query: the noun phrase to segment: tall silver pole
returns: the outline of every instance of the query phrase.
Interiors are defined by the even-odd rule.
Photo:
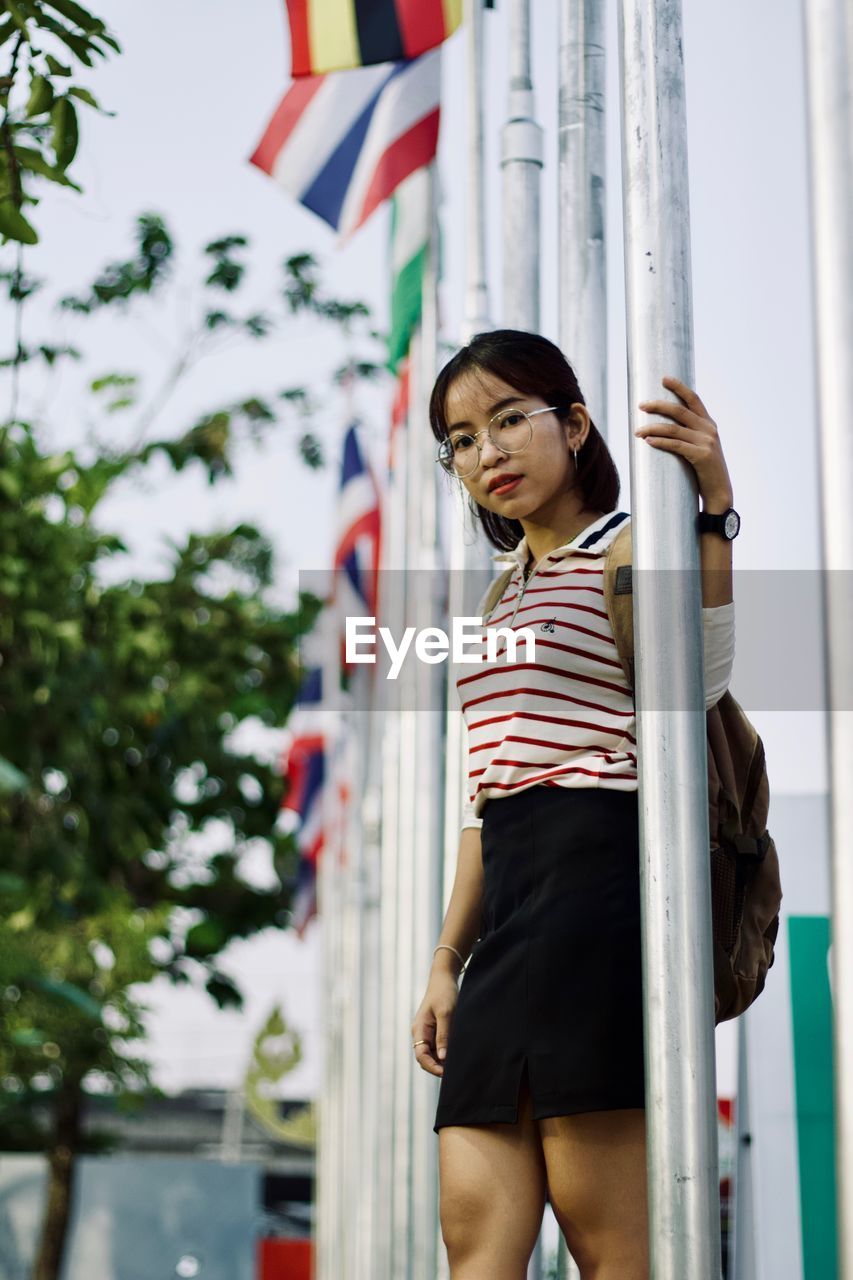
[[[846,0],[805,0],[804,17],[808,104],[815,358],[817,376],[824,587],[823,603],[828,703],[827,719],[830,793],[832,913],[832,957],[839,1262],[841,1280],[853,1279],[853,863],[850,856],[850,835],[853,828],[853,665],[853,512],[850,497],[853,480],[853,141],[853,12]]]
[[[756,1224],[753,1189],[754,1170],[752,1156],[749,1107],[750,1069],[748,1046],[749,1034],[748,1019],[741,1017],[738,1028],[736,1114],[736,1131],[737,1139],[733,1205],[733,1229],[730,1235],[729,1261],[732,1280],[756,1280],[756,1243],[754,1239]]]
[[[606,290],[605,217],[605,12],[598,0],[560,0],[559,8],[558,187],[559,292],[559,344],[575,370],[593,420],[602,434],[606,434],[607,306]],[[558,1241],[557,1280],[578,1280],[579,1272],[561,1233]]]
[[[503,313],[507,326],[531,332],[538,332],[540,323],[540,177],[543,164],[543,139],[541,126],[534,119],[534,95],[531,74],[530,37],[530,0],[510,0],[509,85],[509,117],[502,130],[501,141],[503,236]]]
[[[607,407],[606,253],[605,248],[605,8],[598,0],[560,0],[559,165],[559,332],[561,348],[576,371],[593,421],[601,432],[606,435]]]
[[[715,1057],[705,730],[698,539],[693,526],[698,505],[694,475],[684,462],[652,449],[631,434],[631,464],[639,779],[645,1006],[646,1100],[649,1141],[649,1200],[652,1277],[656,1280],[719,1276],[721,1265],[715,1087]],[[638,425],[637,402],[665,395],[660,378],[667,373],[693,384],[690,242],[683,57],[680,0],[621,0],[619,15],[630,425]]]
[[[462,342],[468,342],[476,333],[492,329],[486,265],[486,228],[483,129],[483,0],[464,0],[467,76],[467,148],[466,271],[464,315],[460,337]],[[472,593],[465,590],[466,570],[489,568],[488,549],[468,510],[465,493],[460,483],[442,475],[439,501],[449,533],[447,553],[448,563],[448,613],[450,617],[473,613],[477,601],[469,598]],[[467,734],[455,687],[448,681],[446,707],[441,915],[447,910],[455,876],[464,788],[467,782]],[[438,1221],[436,1225],[437,1280],[447,1280],[450,1271]]]
[[[415,663],[417,780],[413,866],[413,895],[412,920],[414,962],[407,1033],[425,987],[441,925],[443,858],[443,706],[446,695],[447,664]],[[427,425],[428,398],[437,373],[437,282],[438,248],[436,171],[434,163],[429,170],[430,235],[423,277],[420,361],[417,399],[412,402],[410,441],[417,463],[419,482],[418,544],[414,551],[409,581],[416,606],[409,619],[420,630],[439,625],[444,584],[439,545],[437,469],[434,459],[434,439]],[[438,1240],[438,1147],[433,1129],[439,1082],[416,1067],[410,1048],[416,1085],[413,1094],[412,1134],[413,1258],[415,1276],[435,1276]]]
[[[413,683],[415,671],[411,663],[405,663],[397,683],[400,687],[399,790],[398,823],[394,855],[397,861],[396,952],[397,979],[394,1024],[395,1031],[394,1134],[394,1180],[392,1262],[391,1274],[395,1280],[415,1280],[413,1249],[413,1213],[417,1211],[412,1198],[413,1160],[413,1096],[415,1063],[410,1032],[413,1011],[411,996],[415,983],[414,924],[415,902],[415,847],[418,820],[417,721]],[[410,414],[403,460],[407,473],[407,500],[405,537],[404,590],[407,619],[414,612],[412,602],[415,581],[416,553],[420,535],[420,505],[418,499],[421,480],[419,451],[414,447],[415,409],[419,402],[422,383],[420,367],[421,336],[419,332],[413,337],[410,389]]]
[[[482,94],[483,66],[483,16],[482,0],[464,0],[463,10],[467,34],[466,51],[466,64],[468,91],[468,128],[467,149],[468,207],[467,211],[465,319],[463,329],[463,341],[469,340],[474,333],[490,327],[486,260],[483,103]]]

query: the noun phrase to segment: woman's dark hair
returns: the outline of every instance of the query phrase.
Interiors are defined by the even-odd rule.
[[[439,442],[447,437],[446,398],[451,385],[463,374],[486,373],[496,376],[525,395],[540,397],[557,408],[557,416],[567,421],[570,405],[577,403],[585,404],[575,373],[563,354],[555,344],[540,335],[504,328],[477,334],[451,358],[438,375],[430,397],[429,415],[432,432]],[[586,441],[578,454],[578,481],[586,507],[607,512],[615,508],[620,490],[618,471],[602,436],[591,421]],[[513,550],[523,535],[521,524],[482,507],[469,496],[469,508],[479,519],[489,541],[500,550]]]

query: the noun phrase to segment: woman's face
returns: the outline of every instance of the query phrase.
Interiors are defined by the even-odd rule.
[[[580,447],[588,429],[588,416],[583,406],[575,405],[571,426],[562,423],[554,412],[539,413],[532,418],[533,436],[522,452],[508,453],[498,449],[487,434],[479,436],[480,453],[479,466],[470,474],[461,478],[466,489],[480,506],[511,519],[534,518],[572,487],[575,479],[572,449]],[[517,407],[528,412],[548,407],[548,402],[537,396],[524,394],[491,373],[461,375],[451,385],[446,397],[445,410],[449,437],[484,430],[499,408]],[[512,487],[502,491],[496,482],[502,476],[521,477]],[[581,430],[576,416],[579,409],[581,413]]]

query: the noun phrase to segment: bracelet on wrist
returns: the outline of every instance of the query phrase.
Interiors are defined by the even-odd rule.
[[[464,972],[466,967],[466,963],[458,950],[450,944],[438,944],[433,952],[433,957],[439,949],[447,949],[452,951],[456,955],[460,962],[461,966],[458,977]]]

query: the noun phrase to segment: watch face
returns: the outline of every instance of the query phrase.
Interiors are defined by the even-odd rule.
[[[730,510],[725,519],[724,529],[725,535],[728,539],[732,539],[737,535],[740,525],[740,519],[736,511]]]

